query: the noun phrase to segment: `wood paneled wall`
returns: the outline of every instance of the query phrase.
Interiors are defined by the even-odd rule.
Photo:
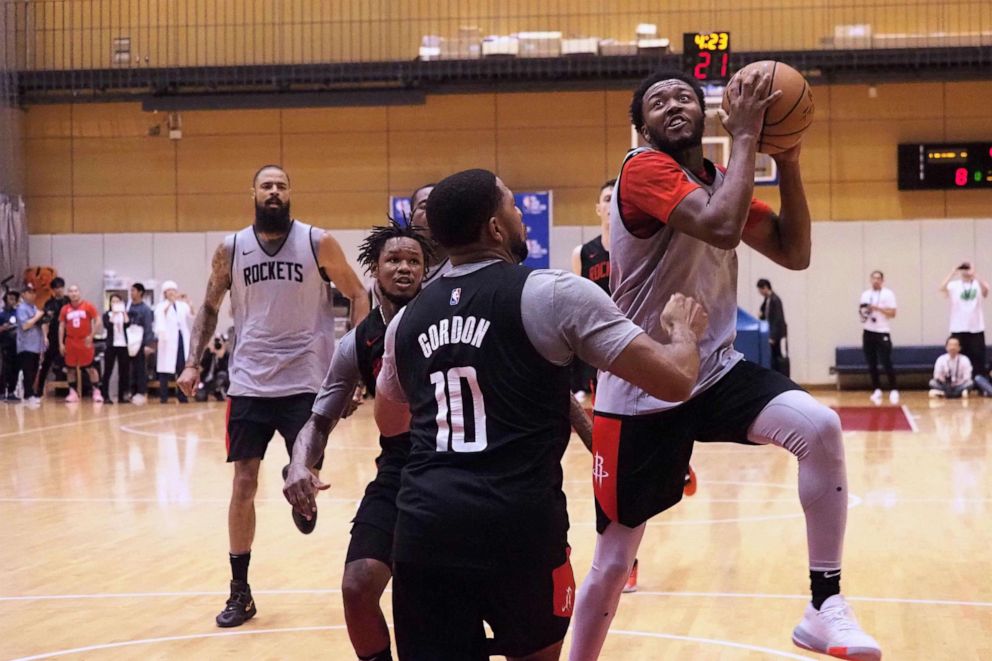
[[[406,194],[418,185],[468,167],[495,169],[512,189],[555,190],[555,223],[562,225],[596,223],[592,210],[600,183],[613,176],[629,144],[628,92],[613,91],[430,96],[424,106],[182,112],[182,140],[169,140],[165,113],[144,113],[137,104],[85,104],[30,107],[24,121],[25,176],[32,233],[206,231],[238,228],[251,220],[250,178],[259,164],[281,162],[292,178],[294,213],[325,227],[362,228],[384,221],[389,194]],[[896,189],[896,145],[901,141],[974,140],[992,138],[987,109],[992,106],[992,83],[880,84],[873,99],[865,86],[815,87],[818,119],[805,140],[802,163],[813,214],[817,220],[857,220],[974,217],[992,216],[992,191],[935,191],[901,192]],[[777,204],[777,188],[761,187],[756,194]],[[152,127],[160,128],[161,135],[149,136]]]
[[[663,3],[646,0],[618,0],[610,4],[587,0],[462,0],[454,3],[429,0],[56,0],[35,0],[17,4],[16,20],[28,58],[25,67],[41,69],[99,68],[112,66],[112,39],[130,37],[132,65],[151,67],[386,60],[407,60],[416,56],[422,34],[454,37],[461,26],[476,26],[485,34],[507,34],[520,31],[557,30],[566,35],[632,40],[638,23],[653,23],[680,48],[681,33],[712,29],[731,30],[736,50],[785,50],[819,48],[839,24],[870,24],[876,33],[954,33],[992,30],[992,16],[988,4],[971,0],[902,0],[896,4],[889,0],[742,0],[732,3],[673,0]]]

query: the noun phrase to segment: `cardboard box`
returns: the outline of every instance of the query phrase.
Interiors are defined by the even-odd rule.
[[[557,57],[561,55],[561,32],[521,32],[516,35],[518,42],[518,53],[520,57]]]
[[[639,39],[637,42],[637,52],[640,54],[665,54],[671,51],[669,38],[653,38],[651,39]]]
[[[516,57],[519,52],[519,40],[513,36],[507,36],[491,35],[483,39],[482,46],[482,57]]]
[[[444,60],[480,59],[482,55],[482,45],[479,40],[472,38],[460,38],[443,39],[440,46],[440,50],[439,59]]]
[[[561,44],[561,54],[564,56],[595,55],[599,55],[599,43],[598,39],[594,37],[588,38],[578,38],[562,39]]]
[[[610,39],[599,41],[599,49],[600,55],[607,56],[621,56],[636,55],[638,51],[636,42],[621,42]]]

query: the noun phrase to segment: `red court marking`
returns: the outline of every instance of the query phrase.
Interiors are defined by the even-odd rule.
[[[902,406],[836,406],[832,407],[840,417],[843,431],[913,431],[913,427]]]

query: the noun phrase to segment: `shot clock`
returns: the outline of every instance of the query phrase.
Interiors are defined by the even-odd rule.
[[[730,76],[730,33],[725,31],[701,33],[683,33],[683,66],[685,71],[702,83],[718,83],[725,82]]]
[[[992,141],[977,143],[918,143],[898,145],[898,190],[945,189],[949,190],[960,189],[992,188]]]

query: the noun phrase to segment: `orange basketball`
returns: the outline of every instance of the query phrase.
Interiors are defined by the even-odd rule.
[[[729,105],[728,93],[732,86],[740,83],[738,76],[746,72],[756,69],[772,74],[771,91],[781,90],[783,95],[767,108],[762,132],[759,138],[758,151],[767,154],[774,154],[787,150],[800,142],[804,133],[813,122],[815,107],[811,89],[807,81],[797,70],[781,62],[766,60],[749,64],[736,73],[728,83],[724,93],[722,105],[724,111],[728,111]]]

